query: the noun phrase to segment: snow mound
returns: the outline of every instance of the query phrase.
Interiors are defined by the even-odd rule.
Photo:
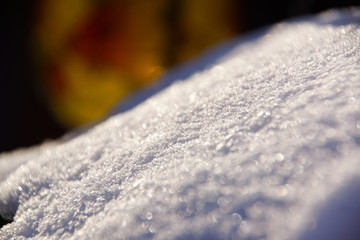
[[[182,81],[176,82],[129,111],[116,115],[78,136],[63,142],[47,144],[33,149],[3,155],[0,160],[0,216],[15,221],[0,228],[0,239],[214,239],[352,239],[360,236],[358,228],[360,192],[360,45],[359,10],[328,12],[316,17],[282,23],[238,42],[237,46],[211,66]]]

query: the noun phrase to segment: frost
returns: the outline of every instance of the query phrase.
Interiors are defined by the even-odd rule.
[[[76,134],[58,142],[48,143],[29,150],[3,154],[0,161],[0,216],[9,219],[14,218],[13,222],[2,227],[0,231],[0,239],[273,239],[300,239],[348,239],[360,235],[355,224],[360,216],[358,207],[360,175],[359,163],[360,115],[360,45],[359,10],[326,13],[316,17],[279,24],[265,31],[252,34],[242,40],[207,57],[204,61],[213,64],[202,71],[203,64],[191,63],[199,69],[197,73],[171,85],[171,81],[184,75],[178,72],[168,75],[164,89],[142,103],[135,99],[123,107],[138,105],[132,109],[114,116],[81,134]]]

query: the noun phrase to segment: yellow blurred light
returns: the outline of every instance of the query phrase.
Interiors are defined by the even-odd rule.
[[[172,64],[182,61],[194,56],[210,45],[231,36],[236,32],[229,15],[233,0],[186,0],[180,1],[156,0],[152,1],[144,0],[107,0],[103,1],[93,0],[43,0],[40,5],[37,22],[34,33],[36,55],[42,80],[40,84],[44,87],[51,111],[62,124],[70,128],[80,126],[99,119],[106,115],[118,101],[135,90],[154,81]],[[169,21],[169,16],[176,11],[176,21]],[[174,39],[173,33],[180,39]]]

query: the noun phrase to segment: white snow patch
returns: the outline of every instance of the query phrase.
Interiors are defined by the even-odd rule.
[[[167,88],[129,111],[114,116],[81,135],[62,143],[50,144],[31,150],[3,155],[0,160],[0,215],[15,220],[0,230],[0,239],[262,239],[335,239],[338,233],[342,239],[352,239],[358,226],[349,224],[359,219],[358,203],[360,196],[353,191],[359,192],[360,174],[359,161],[360,149],[360,45],[359,10],[332,12],[315,17],[276,25],[263,33],[250,37],[252,41],[240,41],[237,46],[213,66]],[[343,206],[351,206],[347,211]],[[354,226],[347,229],[343,226]]]

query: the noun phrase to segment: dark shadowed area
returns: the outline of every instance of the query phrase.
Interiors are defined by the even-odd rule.
[[[359,202],[360,196],[360,179],[354,179],[346,184],[342,189],[335,193],[328,203],[320,209],[316,221],[316,227],[312,230],[305,233],[298,240],[336,240],[340,239],[345,240],[349,240],[360,239],[359,217],[360,215],[360,206]]]

